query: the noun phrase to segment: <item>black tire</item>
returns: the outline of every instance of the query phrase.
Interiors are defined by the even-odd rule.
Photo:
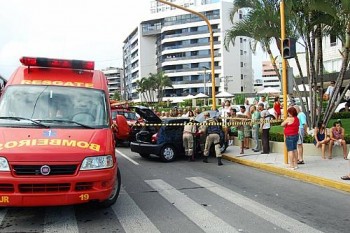
[[[149,158],[150,156],[150,154],[143,153],[139,153],[139,155],[143,158]]]
[[[120,192],[121,184],[121,177],[120,170],[121,169],[117,168],[117,177],[114,189],[113,190],[110,197],[106,200],[99,203],[98,204],[99,207],[104,208],[110,207],[112,205],[116,202]]]
[[[345,112],[345,108],[343,108],[338,111],[340,112]]]
[[[161,161],[167,162],[171,162],[175,160],[176,158],[176,151],[172,145],[166,145],[161,149],[160,158],[163,160]]]

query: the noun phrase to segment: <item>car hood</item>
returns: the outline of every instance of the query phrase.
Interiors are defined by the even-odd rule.
[[[162,121],[152,110],[147,107],[141,106],[134,106],[129,108],[133,108],[137,114],[138,114],[148,123],[161,123]]]
[[[32,162],[39,161],[80,161],[87,156],[99,155],[112,152],[109,145],[113,145],[112,137],[109,136],[108,129],[95,130],[85,129],[80,130],[58,129],[34,129],[12,128],[1,128],[0,139],[0,155],[5,156],[10,161]]]

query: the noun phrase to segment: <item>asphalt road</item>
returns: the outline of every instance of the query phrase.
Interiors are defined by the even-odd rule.
[[[171,163],[162,163],[159,158],[142,159],[138,154],[130,152],[130,148],[118,148],[118,156],[122,177],[122,190],[117,202],[113,207],[105,209],[96,209],[88,205],[63,207],[17,208],[6,208],[0,209],[0,232],[151,232],[256,232],[260,233],[281,232],[349,232],[350,226],[350,203],[349,194],[321,187],[225,161],[223,166],[217,166],[215,158],[210,158],[208,165],[198,160],[192,163],[182,159]]]

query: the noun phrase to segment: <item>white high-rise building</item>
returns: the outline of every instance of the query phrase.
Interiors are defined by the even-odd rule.
[[[202,19],[195,15],[179,9],[175,9],[156,2],[152,2],[151,10],[152,14],[130,33],[124,41],[123,54],[125,81],[124,93],[135,101],[145,101],[144,96],[138,94],[136,81],[162,70],[172,80],[173,88],[166,88],[164,100],[173,100],[191,94],[204,93],[210,96],[212,92],[211,75],[210,36],[207,25]],[[226,31],[233,27],[228,15],[232,9],[232,2],[214,0],[210,1],[198,0],[177,0],[173,3],[183,5],[203,14],[209,19],[213,31],[215,78],[215,92],[227,91],[231,93],[253,93],[253,85],[250,43],[249,37],[237,37],[234,46],[230,45],[229,52],[224,47],[224,39]],[[242,9],[235,17],[236,21],[242,19],[245,13]]]
[[[119,68],[111,67],[106,68],[101,70],[105,75],[108,83],[109,94],[111,98],[117,90],[120,94],[122,85],[121,82],[123,79],[123,69]]]

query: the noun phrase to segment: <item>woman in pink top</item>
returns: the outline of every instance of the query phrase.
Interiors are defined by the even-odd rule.
[[[297,153],[297,143],[299,136],[299,120],[297,116],[297,112],[295,108],[291,107],[287,110],[288,116],[282,123],[281,126],[284,127],[284,133],[286,138],[285,140],[288,153],[289,163],[289,168],[293,169],[294,170],[298,168],[297,165],[297,158],[298,160]]]
[[[335,121],[337,122],[334,122],[333,126],[331,129],[330,138],[329,155],[329,159],[333,158],[332,157],[332,151],[333,145],[335,145],[342,146],[344,159],[347,159],[347,149],[346,142],[344,139],[345,130],[341,126],[341,122],[339,121]]]

